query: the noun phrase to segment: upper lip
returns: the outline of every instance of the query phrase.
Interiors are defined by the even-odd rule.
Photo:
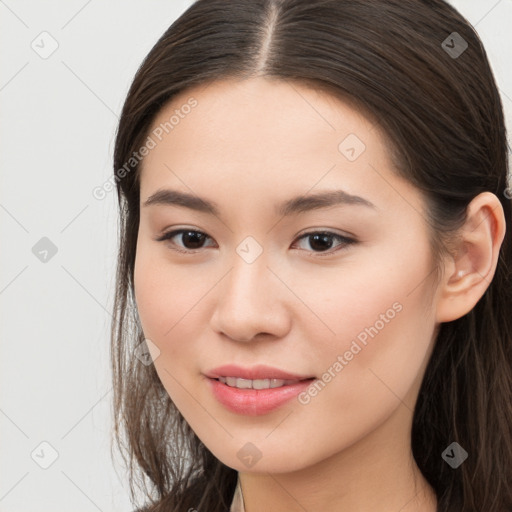
[[[221,377],[236,377],[250,380],[263,379],[301,380],[315,378],[310,375],[299,375],[290,373],[277,368],[264,365],[258,365],[246,368],[231,364],[214,368],[205,374],[207,377],[215,379]]]

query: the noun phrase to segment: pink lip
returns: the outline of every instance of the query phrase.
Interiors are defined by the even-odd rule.
[[[204,375],[213,379],[220,377],[235,377],[253,380],[261,379],[301,380],[310,379],[314,376],[308,375],[299,375],[286,372],[270,366],[262,365],[257,365],[249,368],[245,368],[234,365],[224,365],[213,369]]]
[[[212,392],[216,399],[229,410],[235,413],[250,416],[255,416],[268,413],[279,407],[296,396],[310,385],[313,379],[298,381],[296,383],[276,388],[263,389],[259,390],[253,389],[239,389],[222,383],[214,378],[208,378],[207,381],[211,387]]]
[[[296,396],[303,390],[309,386],[314,378],[313,376],[293,374],[276,368],[264,365],[257,365],[249,368],[245,368],[234,365],[225,365],[213,369],[205,374],[213,394],[218,401],[228,409],[233,412],[250,416],[255,416],[268,413],[282,405]],[[281,387],[257,390],[253,389],[238,389],[216,380],[220,377],[235,377],[252,380],[261,379],[272,379],[291,380],[297,381]]]

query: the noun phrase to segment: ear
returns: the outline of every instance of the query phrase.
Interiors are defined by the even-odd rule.
[[[459,233],[460,237],[455,248],[455,253],[445,259],[445,274],[440,285],[436,311],[436,322],[447,322],[455,320],[470,312],[483,295],[493,279],[499,255],[499,251],[505,235],[506,225],[503,208],[498,198],[490,192],[483,192],[474,198],[467,208],[467,218]]]

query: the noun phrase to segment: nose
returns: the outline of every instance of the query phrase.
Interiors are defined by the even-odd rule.
[[[276,338],[284,337],[290,328],[291,321],[290,292],[278,277],[276,271],[270,268],[264,254],[251,263],[246,262],[236,254],[233,260],[233,266],[229,272],[216,288],[216,295],[215,308],[211,320],[211,327],[216,333],[225,335],[233,340],[247,342],[257,337]]]

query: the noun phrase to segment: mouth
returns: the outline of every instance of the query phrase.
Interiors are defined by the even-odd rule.
[[[214,397],[228,410],[238,414],[250,416],[264,415],[284,405],[306,389],[315,380],[315,376],[294,374],[276,367],[261,364],[249,367],[243,367],[233,364],[228,364],[213,369],[204,375],[209,383],[209,387]]]

